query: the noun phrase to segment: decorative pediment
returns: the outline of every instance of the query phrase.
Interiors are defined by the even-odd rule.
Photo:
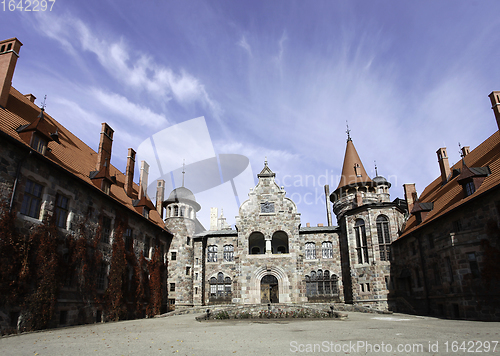
[[[257,178],[275,177],[275,173],[268,167],[267,162],[268,161],[265,161],[265,165],[261,172],[257,175],[259,177]]]

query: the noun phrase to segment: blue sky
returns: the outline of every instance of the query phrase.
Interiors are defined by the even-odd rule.
[[[337,187],[346,143],[346,119],[349,123],[353,141],[369,175],[375,177],[374,160],[380,173],[392,182],[391,198],[403,197],[402,183],[415,183],[419,193],[440,174],[435,151],[447,146],[451,164],[460,160],[458,143],[474,148],[497,129],[487,94],[500,88],[500,21],[498,0],[466,1],[234,1],[57,1],[50,12],[0,11],[0,31],[4,39],[17,36],[23,44],[12,84],[23,93],[34,93],[38,105],[47,94],[47,112],[72,131],[91,147],[97,149],[101,122],[108,122],[115,131],[112,163],[124,172],[128,146],[135,149],[159,132],[195,118],[204,117],[194,135],[207,145],[193,145],[179,137],[164,137],[163,145],[179,145],[178,151],[169,151],[168,160],[189,165],[213,155],[236,154],[248,158],[250,165],[237,180],[238,201],[228,182],[208,191],[195,193],[201,205],[200,220],[208,228],[209,207],[223,208],[229,223],[234,223],[238,202],[243,202],[266,158],[302,215],[302,224],[327,223],[322,185],[329,183],[332,191]],[[186,187],[196,179],[186,170]],[[174,184],[181,185],[177,168]],[[150,184],[158,177],[150,173]]]

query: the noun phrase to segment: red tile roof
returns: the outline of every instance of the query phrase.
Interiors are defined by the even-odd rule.
[[[443,186],[441,177],[436,178],[421,194],[418,201],[421,203],[433,203],[433,209],[426,215],[424,220],[419,224],[417,224],[416,218],[413,214],[407,222],[404,230],[400,238],[407,236],[416,230],[438,219],[445,214],[465,204],[500,184],[500,130],[495,133],[464,157],[464,161],[467,167],[489,167],[491,174],[485,178],[481,185],[471,196],[464,197],[463,187],[459,184],[460,175],[452,178]],[[451,169],[451,173],[455,169],[462,169],[462,161],[458,161]],[[468,173],[464,172],[462,178]]]
[[[354,185],[358,183],[367,183],[372,182],[370,178],[367,174],[351,139],[349,138],[347,142],[341,177],[337,190],[340,188],[351,185]]]
[[[49,150],[45,155],[46,158],[58,165],[72,175],[94,187],[94,186],[89,176],[90,172],[95,170],[97,158],[97,153],[67,129],[45,112],[44,117],[47,123],[44,129],[51,127],[58,127],[59,143],[52,141],[48,143]],[[0,108],[0,130],[4,132],[26,146],[28,146],[20,137],[16,129],[23,125],[31,125],[37,122],[37,117],[40,113],[41,109],[14,88],[11,87],[8,101],[5,109]],[[125,175],[112,165],[109,166],[109,174],[116,177],[116,184],[111,185],[109,196],[117,202],[127,208],[135,214],[139,214],[134,207],[132,201],[137,198],[138,192],[138,185],[134,183],[132,197],[127,196],[124,189]],[[164,223],[158,212],[152,209],[149,215],[149,221],[166,230]],[[152,206],[150,200],[148,206]]]

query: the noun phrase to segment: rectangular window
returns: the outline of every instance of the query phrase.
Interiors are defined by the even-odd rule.
[[[175,252],[171,252],[171,260],[174,261],[176,260],[177,253]]]
[[[464,187],[465,192],[465,196],[467,197],[471,195],[475,192],[475,186],[473,181],[469,181],[471,182],[467,182]]]
[[[333,249],[332,242],[323,242],[322,245],[322,258],[329,258],[327,259],[333,258]]]
[[[109,243],[110,242],[111,230],[111,219],[105,216],[103,216],[102,223],[102,233],[101,242],[105,243]]]
[[[175,283],[170,283],[170,292],[174,292],[175,290]]]
[[[224,255],[223,257],[225,262],[230,262],[234,261],[234,246],[232,245],[224,245]]]
[[[197,296],[198,292],[198,287],[195,287],[195,293]]]
[[[56,197],[56,206],[55,210],[56,220],[56,224],[57,226],[62,228],[66,228],[66,224],[68,212],[68,203],[69,199],[67,197],[58,194]]]
[[[471,272],[474,278],[479,278],[480,276],[480,272],[477,261],[476,256],[474,252],[470,253],[467,254],[467,255]]]
[[[34,182],[30,180],[27,180],[23,200],[22,206],[20,212],[21,214],[32,217],[38,219],[40,214],[41,201],[42,191],[43,187],[41,185]]]
[[[195,273],[195,280],[198,280],[198,273]]]
[[[46,152],[47,142],[46,140],[42,138],[38,135],[34,133],[33,135],[32,142],[32,148],[43,155]]]
[[[208,246],[207,262],[217,262],[217,246],[215,245],[210,245],[212,246]]]
[[[305,259],[311,260],[312,259],[316,259],[316,247],[314,242],[307,242],[305,245]]]
[[[144,238],[144,245],[143,254],[145,258],[150,258],[150,238],[146,236]]]
[[[195,261],[195,265],[198,265],[199,263],[199,258],[196,258]]]
[[[186,267],[186,274],[188,277],[191,273],[191,267],[187,266],[189,267]]]
[[[364,223],[357,226],[355,226],[356,246],[358,261],[359,264],[364,264],[369,263],[368,252],[367,240],[365,227]]]
[[[131,228],[127,228],[125,231],[125,248],[127,251],[131,251],[133,248],[133,241],[132,230]]]

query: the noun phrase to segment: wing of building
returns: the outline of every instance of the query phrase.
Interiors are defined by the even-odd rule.
[[[500,132],[496,131],[476,148],[462,147],[462,159],[450,168],[446,148],[440,148],[436,151],[441,174],[418,197],[414,183],[404,185],[406,198],[411,214],[399,239],[393,243],[393,259],[391,275],[394,282],[394,287],[391,297],[396,309],[425,315],[482,320],[499,320],[500,314],[500,188]],[[500,128],[500,92],[492,92],[490,98],[497,122]]]
[[[121,224],[121,236],[128,251],[133,252],[139,261],[141,253],[148,260],[152,258],[155,248],[165,255],[171,241],[172,234],[167,230],[161,217],[150,200],[134,181],[135,151],[129,148],[126,172],[122,173],[110,163],[114,130],[104,122],[100,131],[95,133],[99,148],[96,152],[34,103],[35,99],[31,94],[24,95],[11,86],[12,77],[22,44],[17,38],[0,42],[0,193],[4,208],[15,213],[17,230],[21,235],[29,235],[30,231],[52,218],[60,236],[79,237],[84,227],[92,240],[99,233],[99,239],[95,253],[102,257],[97,273],[97,297],[102,296],[108,288],[113,244],[117,237],[117,228]],[[93,303],[85,305],[82,295],[82,285],[75,278],[66,282],[59,290],[53,319],[49,326],[67,325],[85,322],[101,321],[101,316],[107,317],[105,304]],[[17,319],[24,312],[20,305],[1,305],[2,327],[17,326]],[[143,163],[141,174],[142,185],[147,187],[147,165]],[[144,313],[148,305],[146,301],[139,308],[139,314]],[[68,253],[68,247],[60,248],[61,257]],[[128,278],[132,280],[134,266],[129,263],[130,272]],[[132,310],[128,310],[131,317],[137,312],[135,303]],[[166,293],[163,303],[166,307]],[[162,283],[164,290],[166,281]]]

